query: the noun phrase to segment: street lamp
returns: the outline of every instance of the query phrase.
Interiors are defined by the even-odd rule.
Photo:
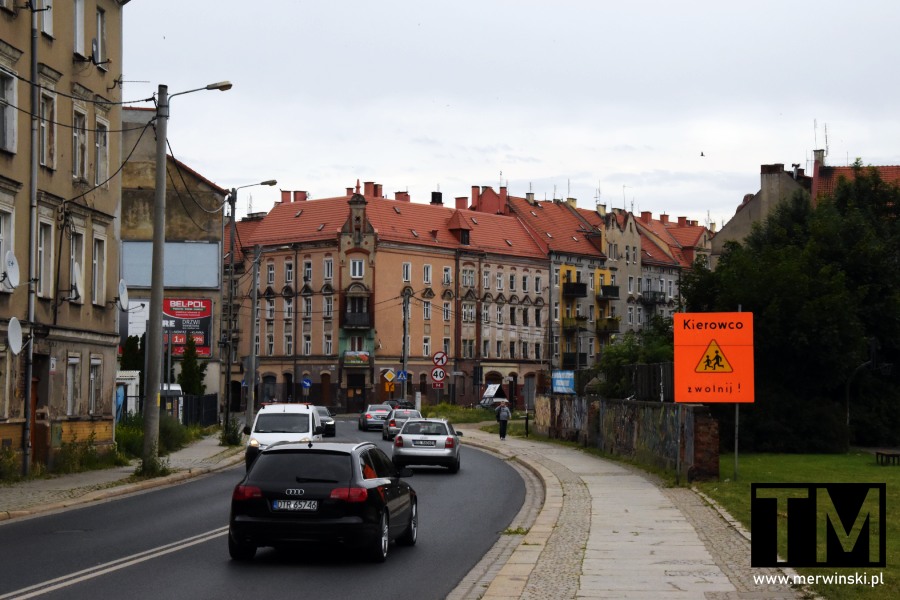
[[[164,292],[164,259],[166,192],[166,164],[167,128],[170,100],[176,96],[203,90],[216,90],[225,91],[233,87],[229,81],[222,81],[198,88],[181,92],[168,96],[167,85],[160,84],[158,88],[158,99],[156,119],[156,154],[155,201],[153,225],[151,287],[147,339],[147,375],[145,382],[143,464],[145,472],[149,469],[154,470],[158,455],[159,420],[159,388],[161,376],[162,310]]]
[[[232,188],[229,194],[230,218],[230,237],[229,244],[230,268],[228,284],[228,288],[226,350],[227,354],[226,365],[226,395],[225,432],[229,431],[231,398],[231,380],[232,358],[233,353],[232,346],[233,304],[234,282],[234,243],[236,236],[236,204],[237,190],[260,185],[273,186],[278,183],[274,179]]]

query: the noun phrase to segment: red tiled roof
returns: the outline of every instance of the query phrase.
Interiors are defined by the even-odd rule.
[[[584,223],[566,202],[544,201],[538,201],[533,205],[525,198],[509,196],[508,201],[512,209],[526,224],[537,232],[542,242],[546,244],[552,251],[595,256],[605,256],[593,245],[587,234],[596,235],[586,227]]]
[[[813,191],[814,199],[831,194],[836,190],[839,180],[853,181],[856,176],[856,168],[848,166],[843,167],[819,165],[814,174]],[[862,167],[861,171],[865,173],[871,168],[876,170],[883,181],[893,184],[900,184],[900,166],[872,166],[874,167]]]

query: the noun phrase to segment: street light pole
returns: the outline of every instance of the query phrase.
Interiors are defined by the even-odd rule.
[[[249,342],[249,357],[247,369],[247,377],[249,377],[247,402],[246,411],[245,426],[252,426],[254,417],[255,402],[256,368],[257,359],[256,354],[257,318],[258,284],[259,263],[261,252],[259,245],[255,245],[254,258],[253,257],[251,283],[252,289],[252,295],[250,321],[251,327]]]
[[[224,91],[233,87],[229,81],[210,84],[204,87],[177,93],[169,97],[166,85],[159,84],[156,118],[156,152],[155,195],[153,223],[151,287],[147,339],[147,375],[145,379],[144,424],[144,437],[142,459],[142,468],[145,473],[155,471],[158,457],[159,416],[159,389],[161,377],[162,355],[161,351],[162,333],[162,308],[164,296],[164,260],[166,196],[166,150],[168,117],[170,100],[176,96],[202,90],[217,90]]]

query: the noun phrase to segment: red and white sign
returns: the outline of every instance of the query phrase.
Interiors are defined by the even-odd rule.
[[[443,382],[447,375],[446,371],[441,367],[435,367],[431,372],[431,377],[434,382],[439,383]]]
[[[168,336],[172,338],[172,355],[179,356],[183,354],[188,336],[193,337],[199,357],[211,357],[211,351],[210,343],[212,328],[212,299],[204,299],[165,298],[163,302],[163,329],[164,343],[168,343]]]
[[[446,353],[442,351],[437,351],[433,356],[433,362],[437,367],[442,367],[448,363],[448,357]]]

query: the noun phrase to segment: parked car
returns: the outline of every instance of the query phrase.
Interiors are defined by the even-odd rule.
[[[228,538],[229,555],[236,560],[251,560],[259,547],[274,546],[289,551],[292,545],[335,544],[354,548],[373,561],[382,562],[386,559],[391,541],[412,546],[417,542],[418,524],[417,495],[413,488],[401,478],[412,476],[410,469],[396,469],[386,454],[372,442],[354,443],[323,442],[314,444],[302,443],[277,443],[263,450],[232,492]]]
[[[418,411],[414,409],[399,408],[395,408],[387,416],[383,425],[382,434],[382,439],[387,440],[392,440],[409,418],[422,418],[422,414]]]
[[[446,466],[453,474],[460,470],[460,438],[464,434],[456,431],[452,425],[445,419],[408,419],[395,437],[392,449],[392,461],[398,469],[410,465],[427,465]]]
[[[325,406],[317,406],[315,407],[319,414],[320,420],[324,427],[323,437],[336,437],[336,424],[333,413]]]
[[[360,413],[358,421],[358,430],[382,429],[384,421],[391,409],[387,404],[373,404],[367,406],[366,410]]]
[[[267,404],[262,406],[257,414],[252,427],[246,425],[243,431],[249,438],[245,454],[245,464],[248,469],[260,452],[270,445],[282,441],[304,442],[313,441],[321,441],[325,428],[321,423],[318,410],[305,404]]]
[[[415,404],[411,402],[404,400],[391,399],[384,402],[393,409],[402,408],[415,409]]]

